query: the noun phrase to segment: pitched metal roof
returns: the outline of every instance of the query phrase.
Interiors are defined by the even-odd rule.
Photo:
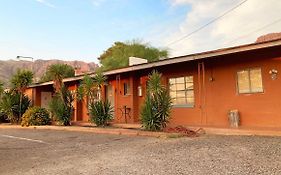
[[[126,67],[108,71],[104,72],[104,75],[112,75],[117,74],[134,71],[151,68],[168,65],[173,64],[190,61],[204,59],[225,55],[242,52],[256,50],[260,49],[273,47],[277,46],[281,46],[281,39],[276,39],[278,40],[266,41],[267,42],[254,43],[243,45],[232,47],[219,49],[205,52],[198,53],[187,55],[176,57],[166,59],[154,62],[147,63],[131,66]],[[89,72],[84,74],[78,75],[74,77],[66,78],[62,81],[64,82],[68,82],[75,81],[83,79],[84,75],[87,74],[91,76],[95,76],[95,72]],[[50,82],[39,83],[31,85],[30,87],[35,87],[40,86],[49,85],[53,84],[53,81],[48,81]]]

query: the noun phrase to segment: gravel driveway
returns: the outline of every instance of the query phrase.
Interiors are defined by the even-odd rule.
[[[133,137],[113,135],[101,135],[89,133],[62,131],[42,130],[0,129],[0,174],[61,174],[97,174],[97,175],[110,174],[200,174],[281,174],[281,137],[235,136],[204,136],[197,138],[183,138],[161,139],[146,137]]]

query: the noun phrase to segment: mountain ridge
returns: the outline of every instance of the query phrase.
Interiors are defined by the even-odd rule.
[[[7,86],[9,85],[9,81],[13,74],[15,74],[18,69],[28,69],[33,71],[35,79],[39,80],[41,76],[45,73],[46,70],[49,65],[61,63],[62,64],[67,64],[75,68],[78,73],[82,73],[86,72],[93,71],[97,68],[98,68],[98,64],[97,64],[93,62],[88,63],[81,61],[66,61],[57,59],[47,60],[40,60],[42,59],[33,61],[17,60],[0,60],[0,80]]]

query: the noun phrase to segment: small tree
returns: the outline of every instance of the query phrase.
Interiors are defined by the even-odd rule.
[[[19,117],[21,117],[23,113],[22,110],[22,102],[24,94],[24,93],[27,88],[32,82],[33,77],[33,73],[31,71],[27,70],[18,70],[16,74],[11,78],[12,89],[16,90],[20,94],[19,109]]]
[[[74,99],[73,95],[65,86],[63,82],[63,78],[65,78],[65,76],[66,72],[67,72],[74,76],[74,70],[71,66],[64,64],[54,64],[49,66],[45,74],[46,75],[52,80],[53,80],[53,86],[55,90],[55,94],[51,101],[49,105],[50,109],[50,110],[55,117],[57,121],[66,126],[70,124],[71,118],[73,111],[73,104]]]
[[[148,86],[144,106],[142,107],[141,114],[141,122],[144,128],[148,130],[155,131],[161,130],[166,127],[168,122],[169,122],[171,109],[172,101],[170,96],[167,90],[161,83],[161,74],[155,71],[153,71],[149,76],[148,82]]]
[[[99,59],[102,66],[103,70],[109,70],[128,66],[129,64],[129,57],[138,57],[146,59],[150,62],[157,61],[161,58],[167,58],[168,56],[168,50],[166,49],[161,49],[153,47],[150,45],[137,40],[132,40],[134,41],[122,42],[116,42],[101,55],[100,55]]]
[[[85,95],[88,99],[88,102],[90,102],[94,100],[95,95],[94,91],[95,92],[94,80],[88,75],[85,75],[79,87],[78,86],[77,97],[79,101],[83,99]]]
[[[106,75],[105,77],[104,75],[101,71],[97,71],[97,72],[93,78],[95,85],[96,89],[97,87],[98,100],[101,100],[101,90],[102,86],[106,83],[107,79]]]
[[[59,93],[63,85],[63,78],[74,76],[74,69],[70,66],[66,64],[53,64],[48,67],[46,72],[44,76],[46,77],[45,80],[49,80],[47,81],[53,80],[53,86],[55,90],[56,93]]]
[[[89,75],[85,75],[82,81],[80,86],[78,87],[77,94],[77,98],[78,100],[82,100],[85,97],[89,98],[88,99],[88,103],[87,108],[88,107],[92,104],[90,103],[94,103],[96,98],[99,102],[101,100],[100,93],[101,95],[101,90],[102,86],[106,83],[107,77],[103,75],[104,74],[100,71],[98,71],[92,79]],[[88,112],[89,110],[89,108],[88,108]]]
[[[60,93],[56,93],[54,97],[52,99],[49,105],[50,110],[54,116],[57,121],[61,124],[65,126],[69,126],[73,112],[73,104],[74,98],[72,93],[64,86],[62,86],[61,91]]]
[[[22,96],[18,93],[14,91],[10,91],[12,92],[4,92],[1,98],[0,105],[0,112],[5,116],[6,116],[11,123],[18,124],[21,120],[21,113],[23,113],[27,110],[30,105],[30,101],[28,97],[24,95]],[[20,100],[21,101],[21,105],[18,104],[20,104]],[[21,97],[21,100],[20,99]]]
[[[75,76],[75,71],[73,67],[69,65],[65,64],[53,64],[49,66],[48,66],[47,70],[43,76],[41,77],[40,82],[44,82],[51,81],[55,79],[59,81],[63,79],[62,78],[72,77]]]

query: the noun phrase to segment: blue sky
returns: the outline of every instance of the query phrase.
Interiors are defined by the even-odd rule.
[[[125,41],[135,39],[142,39],[146,42],[150,42],[148,37],[154,32],[162,32],[172,24],[178,24],[185,17],[188,6],[171,7],[170,2],[165,0],[97,0],[50,0],[46,1],[28,0],[0,0],[0,20],[1,24],[0,31],[0,52],[5,55],[0,55],[0,59],[13,59],[18,55],[31,56],[37,59],[56,59],[94,61],[99,55],[116,41]]]
[[[126,41],[134,39],[141,39],[145,42],[157,47],[168,47],[171,57],[247,43],[254,42],[257,37],[264,34],[274,32],[281,32],[281,20],[278,22],[263,28],[266,25],[281,18],[281,1],[277,0],[249,0],[240,7],[236,9],[215,23],[200,31],[190,37],[172,45],[167,45],[170,43],[193,31],[241,2],[243,0],[123,0],[0,0],[0,60],[15,59],[17,55],[30,56],[36,59],[49,59],[80,60],[88,62],[97,62],[96,58],[116,41]]]

